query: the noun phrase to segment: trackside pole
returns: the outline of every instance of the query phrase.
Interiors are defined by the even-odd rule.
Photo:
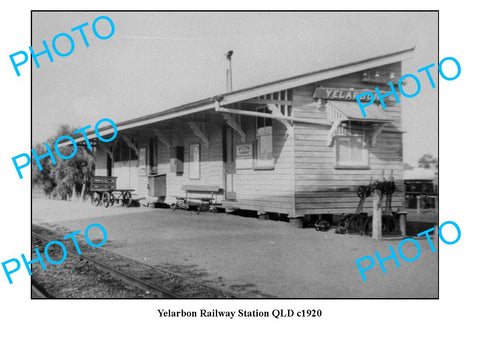
[[[379,240],[381,240],[382,236],[382,195],[380,190],[375,188],[373,198],[373,207],[372,230],[372,238]]]

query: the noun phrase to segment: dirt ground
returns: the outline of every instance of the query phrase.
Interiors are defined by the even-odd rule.
[[[402,239],[377,241],[370,238],[356,235],[342,235],[331,232],[318,232],[313,229],[294,229],[284,222],[261,220],[224,214],[202,213],[198,215],[192,212],[163,209],[110,207],[94,207],[87,203],[75,203],[33,198],[33,222],[55,224],[57,230],[67,231],[84,230],[91,223],[101,223],[108,231],[108,241],[103,248],[148,264],[182,272],[195,271],[202,277],[216,285],[229,289],[248,287],[269,295],[281,298],[438,298],[438,251],[433,254],[426,239],[420,239],[421,255],[415,262],[406,262],[398,256],[398,245]],[[377,261],[373,269],[366,272],[367,283],[363,281],[354,260],[367,256],[375,257],[376,250],[384,258],[389,255],[389,244],[396,250],[400,267],[396,267],[394,260],[385,261],[387,273],[383,273]],[[408,241],[403,248],[404,255],[411,258],[416,254],[415,246]]]

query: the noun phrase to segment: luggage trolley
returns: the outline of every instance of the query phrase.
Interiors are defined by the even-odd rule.
[[[116,189],[116,181],[117,177],[105,176],[92,176],[90,183],[90,189],[91,203],[95,206],[103,205],[106,208],[114,205],[114,203],[121,204],[127,207],[131,206],[132,200],[132,193],[135,189]]]

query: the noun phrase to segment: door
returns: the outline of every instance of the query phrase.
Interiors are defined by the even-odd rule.
[[[225,198],[228,200],[236,200],[235,183],[235,171],[234,138],[234,133],[233,129],[228,126],[224,126],[223,133],[223,148],[224,170]]]
[[[112,156],[108,154],[106,155],[107,159],[107,176],[111,177],[112,175],[112,162],[113,164]],[[111,151],[111,148],[110,149]]]
[[[129,189],[130,183],[130,176],[129,161],[127,160],[125,161],[118,161],[114,162],[113,171],[113,176],[117,177],[116,184],[117,189]]]
[[[138,159],[131,159],[129,162],[129,168],[128,166],[129,172],[129,177],[128,188],[133,190],[138,191],[138,179],[139,175],[138,168],[138,163],[139,163]],[[133,149],[131,152],[133,153]]]
[[[138,190],[138,157],[134,151],[124,143],[119,143],[115,151],[113,164],[112,171],[113,176],[117,177],[116,185],[118,189],[131,189]]]

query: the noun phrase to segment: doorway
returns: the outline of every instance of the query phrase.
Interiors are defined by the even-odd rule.
[[[235,169],[234,136],[234,132],[232,128],[228,126],[224,125],[223,127],[222,140],[223,150],[224,172],[224,177],[225,199],[228,200],[236,200],[235,183]]]

